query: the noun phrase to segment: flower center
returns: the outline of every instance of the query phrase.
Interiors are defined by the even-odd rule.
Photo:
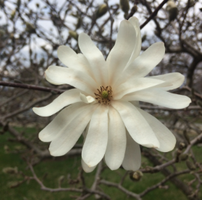
[[[102,98],[107,98],[109,95],[108,91],[104,90],[102,93]]]
[[[93,94],[95,94],[95,98],[98,102],[99,103],[105,105],[109,105],[110,102],[112,98],[112,90],[111,86],[105,86],[107,87],[102,86],[101,85],[99,89],[96,90],[99,91]]]

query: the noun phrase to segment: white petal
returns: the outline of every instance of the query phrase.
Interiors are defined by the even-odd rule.
[[[82,111],[68,126],[64,129],[62,134],[54,140],[51,143],[49,149],[51,155],[56,156],[61,156],[65,154],[69,151],[70,151],[77,141],[86,127],[89,122],[91,118],[92,113],[95,107],[95,105],[87,105],[89,106],[85,106],[85,110]]]
[[[63,64],[70,68],[78,70],[88,74],[89,76],[93,77],[92,74],[91,67],[90,67],[88,62],[84,56],[82,54],[78,54],[73,51],[70,47],[62,45],[63,46],[59,46],[57,53],[58,57]]]
[[[72,105],[71,105],[63,110],[39,133],[39,139],[44,142],[49,142],[53,140],[63,133],[66,128],[71,122],[78,115],[85,109],[86,104],[82,103],[77,103]]]
[[[110,83],[109,83],[112,87],[117,77],[118,78],[121,74],[121,73],[126,66],[131,56],[135,46],[136,38],[136,33],[134,28],[127,20],[123,20],[120,25],[117,38],[114,46],[110,52],[108,58],[107,57],[107,61],[109,68],[109,77]]]
[[[79,47],[81,51],[87,59],[89,62],[95,78],[100,87],[100,85],[107,85],[108,80],[108,76],[105,59],[100,51],[95,45],[89,36],[84,33],[81,33],[79,36]]]
[[[128,21],[134,26],[136,33],[136,38],[135,47],[132,54],[130,61],[130,62],[134,61],[135,58],[139,56],[141,48],[141,44],[142,42],[140,30],[139,21],[136,17],[131,17]]]
[[[83,133],[83,139],[84,139],[83,143],[84,143],[89,129],[89,124],[88,124],[84,132]]]
[[[95,111],[92,116],[92,118],[90,122],[89,128],[84,144],[82,152],[82,158],[86,164],[90,167],[92,167],[98,164],[102,159],[105,153],[107,145],[108,137],[108,108],[105,106],[100,105]]]
[[[70,47],[62,45],[61,47],[60,45],[57,51],[58,58],[59,58],[62,63],[68,67],[76,69],[81,69],[76,67],[78,67],[78,57],[77,55]],[[80,68],[80,65],[79,66]]]
[[[141,101],[158,105],[174,109],[181,109],[187,107],[191,103],[191,99],[189,97],[182,95],[175,94],[165,91],[161,89],[155,88],[151,88],[153,89],[144,90],[129,94],[123,97],[122,100],[133,101]]]
[[[184,75],[181,74],[177,72],[173,73],[170,73],[156,76],[152,76],[152,78],[165,81],[163,84],[162,84],[158,86],[165,90],[171,90],[175,89],[179,87],[183,84],[185,78]]]
[[[152,147],[156,148],[159,147],[159,143],[153,131],[145,119],[141,114],[136,107],[129,102],[119,101],[114,101],[113,100],[112,105],[119,113],[128,131],[133,139],[139,144],[144,145],[142,146]]]
[[[83,160],[84,159],[80,159],[82,160],[81,162],[83,170],[87,173],[89,173],[93,171],[96,167],[96,165],[92,167],[89,167]]]
[[[162,59],[165,53],[165,50],[164,43],[160,42],[153,44],[145,51],[132,62],[124,72],[123,76],[125,79],[126,80],[130,77],[143,77],[147,75]]]
[[[91,96],[87,96],[81,93],[80,94],[80,98],[83,102],[89,104],[87,103],[91,103],[95,101],[95,98]]]
[[[151,78],[145,77],[147,78],[133,78],[128,80],[119,86],[113,94],[113,98],[114,100],[121,99],[124,95],[141,90],[149,88],[162,84],[164,81]]]
[[[107,149],[105,155],[105,161],[108,166],[111,170],[115,170],[119,168],[121,165],[123,161],[125,153],[126,145],[126,132],[125,127],[121,118],[118,112],[112,107],[110,107],[109,110],[109,129],[108,140]]]
[[[33,110],[37,115],[44,117],[50,116],[54,114],[63,108],[71,104],[76,103],[81,101],[80,96],[80,91],[77,89],[72,89],[67,91],[66,91],[60,95],[54,100],[49,104],[43,107],[34,107]]]
[[[154,117],[148,113],[140,109],[138,109],[145,118],[153,130],[160,144],[160,147],[156,149],[162,152],[166,152],[170,151],[174,149],[176,143],[176,139],[175,137],[169,129],[158,120]]]
[[[140,107],[139,102],[140,101],[130,101],[130,104],[131,102],[134,106],[139,108]]]
[[[87,74],[82,73],[81,71],[75,70],[68,68],[56,66],[51,66],[46,70],[45,75],[46,79],[51,83],[56,85],[67,84],[71,85],[81,90],[85,93],[87,93],[90,95],[94,95],[94,92],[97,88],[95,81]]]
[[[127,170],[137,171],[140,167],[141,165],[141,155],[140,146],[133,140],[128,132],[127,133],[127,143],[125,155],[122,166],[123,166],[124,169]]]

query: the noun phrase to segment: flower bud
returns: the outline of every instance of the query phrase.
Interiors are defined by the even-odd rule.
[[[75,38],[73,39],[78,40],[78,36],[77,32],[70,30],[69,33],[70,37]]]
[[[179,147],[180,150],[184,150],[182,149],[186,148],[186,144],[182,142],[180,142]]]
[[[129,9],[130,9],[129,2],[128,0],[120,0],[120,4],[121,8],[122,9],[124,13],[128,13]]]
[[[80,27],[82,23],[82,19],[83,18],[79,17],[78,18],[76,26],[76,29],[80,28]]]
[[[169,0],[167,4],[166,10],[168,11],[169,15],[169,21],[172,21],[176,19],[178,12],[177,6],[176,5],[174,1],[170,0]]]
[[[106,4],[101,4],[98,8],[96,14],[96,18],[99,18],[106,14],[107,10],[108,9]]]
[[[143,174],[141,171],[137,171],[130,173],[130,179],[134,181],[138,181],[142,178]]]
[[[22,182],[23,181],[10,181],[12,182],[8,182],[8,184],[7,184],[9,188],[14,188],[19,186]]]
[[[191,163],[188,159],[186,162],[187,167],[191,170],[195,170],[196,168],[196,167],[192,161]]]
[[[15,16],[16,12],[16,10],[13,10],[11,14],[11,15],[10,19],[13,20]]]
[[[18,168],[16,167],[7,167],[3,168],[2,172],[6,174],[14,174],[18,173]]]
[[[180,156],[180,160],[183,161],[187,160],[189,156],[187,155],[189,154],[181,154]]]
[[[131,12],[134,14],[137,12],[138,8],[136,4],[132,7]]]
[[[35,33],[36,32],[35,29],[34,25],[27,22],[26,23],[26,31],[28,31],[30,33]]]

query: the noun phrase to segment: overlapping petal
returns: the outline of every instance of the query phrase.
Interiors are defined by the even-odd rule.
[[[57,53],[58,57],[63,64],[70,68],[75,69],[84,73],[86,73],[93,78],[92,70],[87,60],[82,54],[78,54],[71,49],[70,47],[62,45],[63,46],[59,46]]]
[[[87,96],[81,93],[80,94],[80,100],[81,98],[82,102],[87,103],[87,104],[92,103],[96,101],[94,97],[90,96]]]
[[[164,81],[159,79],[160,80],[156,79],[145,77],[147,78],[137,78],[131,79],[126,82],[125,82],[119,86],[113,94],[113,99],[116,100],[121,99],[124,95],[146,89],[159,85],[163,83],[164,83]]]
[[[92,167],[98,164],[102,159],[103,158],[106,151],[108,138],[108,108],[104,106],[101,105],[97,107],[97,108],[93,114],[89,125],[89,129],[86,137],[82,151],[82,158],[86,164],[90,167]]]
[[[181,109],[187,107],[190,103],[191,101],[189,97],[183,95],[175,94],[174,94],[158,88],[151,88],[153,89],[148,89],[132,93],[127,95],[122,98],[122,100],[129,101],[141,101],[154,104],[165,107],[175,109]]]
[[[183,84],[185,77],[181,74],[177,72],[172,72],[174,73],[170,73],[156,76],[152,76],[152,78],[164,81],[164,83],[158,86],[160,87],[164,90],[171,90],[175,89],[179,87]]]
[[[109,107],[109,127],[108,140],[107,149],[105,155],[105,161],[108,166],[111,170],[115,170],[119,168],[121,165],[123,161],[125,153],[126,147],[126,132],[125,127],[121,118],[119,114],[113,107]]]
[[[46,117],[50,116],[54,114],[63,108],[71,104],[76,103],[81,101],[80,96],[80,91],[77,89],[73,89],[66,91],[57,97],[54,101],[47,105],[43,107],[34,107],[33,110],[37,115],[41,116]]]
[[[122,75],[122,79],[118,80],[120,81],[115,84],[119,84],[124,82],[131,78],[139,77],[143,77],[147,75],[162,59],[165,53],[165,48],[163,43],[161,42],[159,42],[152,45],[145,51],[132,62],[125,70]]]
[[[83,107],[87,105],[83,103],[76,103],[72,105],[71,105],[63,110],[47,125],[39,134],[39,139],[42,141],[46,142],[50,142],[62,134],[68,125],[85,109],[85,108]]]
[[[76,119],[75,119],[70,123],[68,125],[63,131],[60,135],[60,136],[53,140],[50,145],[49,150],[51,155],[56,156],[60,156],[65,154],[69,151],[70,151],[77,141],[86,127],[90,120],[92,115],[93,111],[97,105],[89,105],[85,107],[79,115],[77,115]]]
[[[122,165],[125,170],[129,170],[136,171],[140,168],[141,164],[141,155],[139,143],[138,145],[132,138],[128,132],[127,131],[126,137],[127,135],[127,143],[124,159]]]
[[[135,47],[136,37],[136,32],[134,27],[126,20],[125,20],[121,22],[119,29],[117,38],[114,46],[110,52],[108,57],[107,58],[108,67],[109,75],[109,85],[113,86],[113,84],[115,81],[121,74],[123,70],[126,66],[133,52]]]
[[[101,85],[106,85],[108,81],[107,65],[103,56],[99,49],[97,48],[89,36],[84,33],[81,33],[79,36],[79,44],[78,42],[81,51],[90,63],[91,69],[98,84]]]
[[[73,86],[82,91],[91,95],[94,95],[94,91],[96,90],[97,86],[96,82],[87,74],[85,74],[82,72],[74,69],[56,66],[51,66],[46,70],[45,74],[46,80],[53,84],[57,85],[68,84]]]
[[[141,114],[137,108],[129,102],[121,101],[114,101],[113,100],[112,105],[119,113],[127,129],[134,141],[135,141],[139,144],[144,145],[142,146],[157,148],[159,147],[159,143],[154,132],[153,131],[150,126],[145,119]]]
[[[160,145],[159,148],[155,148],[158,150],[162,152],[166,152],[170,151],[174,149],[176,143],[176,139],[172,132],[164,125],[158,120],[154,117],[148,113],[140,109],[138,109],[139,111],[145,118],[151,127],[155,134],[158,140]]]
[[[60,45],[57,51],[57,53],[58,57],[63,64],[70,68],[71,68],[75,69],[80,70],[82,65],[84,64],[79,62],[78,61],[78,56],[70,47],[62,45],[61,47]]]
[[[139,22],[137,18],[135,17],[131,17],[128,21],[132,24],[136,32],[136,37],[135,46],[133,52],[129,61],[129,63],[133,62],[135,59],[135,58],[139,56],[141,49],[141,42],[142,44],[140,29]]]

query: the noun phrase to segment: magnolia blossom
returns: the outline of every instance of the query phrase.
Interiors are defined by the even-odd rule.
[[[50,116],[62,110],[39,134],[40,141],[51,142],[49,149],[52,156],[62,156],[72,149],[75,144],[83,133],[84,139],[84,143],[82,151],[82,163],[83,169],[87,172],[91,172],[104,157],[107,166],[112,170],[116,170],[122,165],[125,170],[139,170],[141,163],[141,158],[140,145],[158,150],[158,151],[165,152],[171,151],[175,146],[176,140],[174,136],[162,123],[139,107],[139,101],[155,104],[169,108],[180,109],[187,107],[191,101],[188,97],[181,95],[170,93],[169,90],[175,89],[182,85],[185,77],[179,73],[170,73],[163,75],[148,77],[146,76],[162,59],[165,53],[165,48],[163,43],[159,42],[152,45],[140,55],[141,45],[141,38],[139,24],[137,18],[133,17],[128,20],[123,20],[120,25],[116,42],[106,60],[104,58],[102,54],[92,41],[89,36],[84,33],[79,34],[78,43],[81,53],[75,53],[69,46],[60,46],[57,51],[58,57],[63,64],[68,67],[55,66],[51,66],[46,70],[45,75],[46,80],[56,85],[68,84],[76,88],[64,92],[48,105],[40,108],[36,107],[32,109],[36,114],[45,117]]]

